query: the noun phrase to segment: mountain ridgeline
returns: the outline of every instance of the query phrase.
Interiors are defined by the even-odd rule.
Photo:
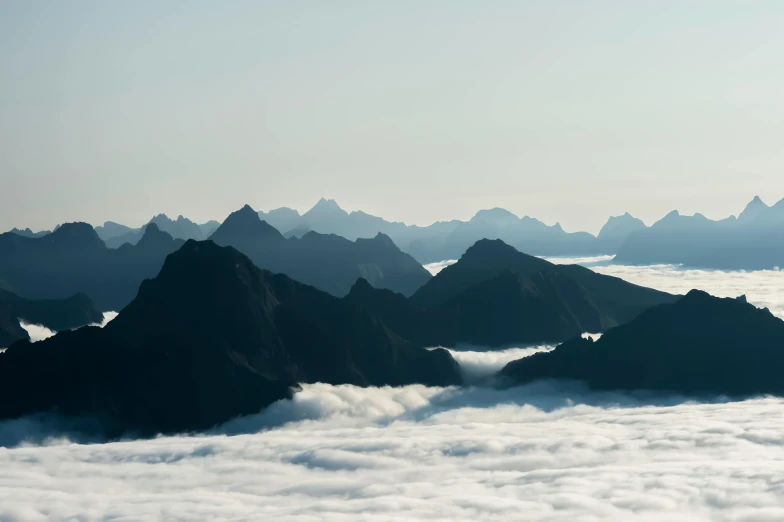
[[[247,205],[229,216],[209,239],[222,246],[232,246],[249,257],[257,266],[276,272],[284,273],[297,280],[338,296],[345,296],[358,278],[364,278],[377,288],[385,288],[410,296],[432,277],[430,273],[411,256],[400,251],[390,238],[380,233],[370,239],[349,240],[334,234],[321,234],[311,231],[299,237],[286,238],[276,229],[261,219],[256,211]]]
[[[459,343],[494,346],[509,344],[529,344],[562,341],[586,332],[601,332],[631,319],[646,309],[659,304],[673,302],[677,297],[666,293],[634,285],[614,277],[602,275],[577,265],[559,265],[519,252],[500,240],[480,240],[469,249],[458,262],[444,269],[408,299],[390,292],[374,291],[360,281],[352,290],[348,298],[367,307],[403,337],[423,346],[453,346]]]
[[[724,395],[739,397],[760,394],[784,395],[784,385],[780,370],[784,365],[784,322],[765,309],[759,309],[746,302],[745,298],[716,298],[696,289],[674,303],[662,305],[647,310],[628,323],[610,330],[596,341],[577,338],[561,345],[551,352],[537,354],[508,364],[499,375],[512,383],[524,383],[541,379],[574,379],[584,381],[595,389],[622,390],[646,389],[695,395]]]
[[[0,418],[12,418],[36,412],[53,411],[65,415],[95,419],[111,437],[132,431],[143,435],[204,429],[239,415],[254,413],[277,400],[289,397],[297,384],[312,382],[381,386],[417,383],[441,386],[461,384],[459,368],[447,350],[422,350],[399,337],[367,309],[298,282],[286,276],[258,269],[249,259],[232,248],[192,240],[167,258],[158,276],[143,282],[135,299],[104,329],[89,327],[62,333],[39,343],[17,342],[0,355],[0,396],[16,399],[0,402]]]
[[[0,234],[0,287],[29,299],[63,299],[79,293],[88,294],[100,311],[120,310],[134,297],[142,280],[152,277],[159,271],[166,256],[179,248],[185,241],[174,239],[153,224],[147,226],[144,235],[136,245],[126,244],[116,250],[108,248],[88,223],[67,223],[47,235],[35,238],[24,237],[13,233]]]

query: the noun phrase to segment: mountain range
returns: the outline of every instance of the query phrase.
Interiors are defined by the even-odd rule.
[[[135,299],[105,328],[88,327],[64,332],[38,343],[17,342],[0,355],[0,396],[15,399],[0,401],[0,418],[12,418],[43,411],[96,420],[110,437],[130,432],[145,435],[204,429],[239,415],[254,413],[275,401],[289,397],[299,383],[317,382],[378,386],[417,383],[440,386],[461,384],[459,368],[448,351],[417,348],[394,333],[368,310],[278,274],[256,268],[249,259],[232,248],[191,240],[168,257],[157,277],[143,282]]]
[[[674,303],[661,305],[647,310],[628,323],[611,329],[595,342],[589,339],[576,338],[561,345],[551,352],[537,354],[508,364],[499,374],[502,378],[516,384],[542,379],[574,379],[583,381],[597,389],[645,389],[696,395],[725,395],[736,397],[760,394],[784,394],[780,370],[784,364],[784,322],[765,309],[759,309],[746,302],[745,298],[716,298],[696,289]]]
[[[276,229],[261,219],[256,211],[248,205],[231,214],[209,238],[221,246],[232,246],[249,257],[259,267],[284,274],[337,296],[345,296],[358,278],[363,278],[376,288],[387,288],[406,295],[411,295],[432,277],[430,273],[411,256],[400,251],[388,236],[378,233],[371,239],[362,238],[351,241],[335,234],[321,234],[311,231],[299,237],[286,238]]]
[[[368,308],[401,336],[421,346],[453,346],[463,343],[490,346],[555,342],[562,341],[586,332],[601,332],[630,320],[643,311],[658,304],[673,302],[677,296],[631,284],[617,278],[600,274],[578,265],[558,265],[520,252],[500,240],[480,240],[467,250],[458,262],[444,269],[425,284],[409,299],[391,292],[372,289],[360,280],[352,289],[347,298]]]
[[[711,220],[700,214],[685,216],[673,211],[650,227],[632,232],[621,244],[614,259],[615,263],[640,265],[657,264],[680,264],[685,266],[729,270],[754,270],[784,267],[784,199],[772,206],[766,205],[759,197],[755,197],[737,218],[733,216],[720,220]]]
[[[126,244],[117,249],[108,248],[88,223],[68,223],[59,227],[51,233],[37,238],[30,238],[11,233],[0,234],[0,287],[28,299],[62,299],[80,293],[88,294],[100,311],[120,310],[134,297],[141,281],[158,273],[166,256],[179,248],[185,242],[159,230],[156,224],[148,225],[141,240],[136,245]]]
[[[164,214],[157,214],[146,225],[135,229],[110,221],[105,222],[102,226],[95,227],[96,232],[108,248],[117,248],[126,243],[134,245],[142,238],[147,225],[153,223],[162,231],[167,233],[176,239],[188,240],[189,239],[202,240],[210,236],[219,226],[218,221],[210,221],[204,224],[199,225],[181,215],[174,221]]]

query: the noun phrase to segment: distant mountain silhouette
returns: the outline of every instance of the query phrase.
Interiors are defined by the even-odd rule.
[[[182,216],[178,216],[174,221],[164,214],[157,214],[148,223],[154,223],[162,231],[166,232],[174,238],[186,240],[191,239],[202,240],[208,237],[217,229],[220,224],[216,221],[211,221],[201,226]],[[96,232],[109,248],[117,248],[127,243],[134,245],[142,238],[147,225],[137,228],[131,228],[108,220],[104,225],[95,228]]]
[[[686,266],[719,269],[737,269],[758,270],[784,266],[784,200],[769,208],[756,196],[737,218],[733,216],[717,221],[711,220],[700,214],[685,217],[674,210],[649,228],[632,233],[620,246],[614,261],[623,264],[681,264]]]
[[[154,276],[160,269],[166,256],[181,246],[184,241],[173,239],[170,235],[160,231],[155,223],[147,226],[144,235],[136,245],[127,244],[118,249],[108,249],[90,225],[83,223],[67,223],[50,234],[39,238],[25,238],[12,233],[0,234],[0,287],[30,299],[62,299],[77,293],[85,293],[90,296],[100,311],[119,310],[132,300],[142,279]]]
[[[30,228],[23,229],[14,228],[9,231],[9,233],[13,233],[24,237],[35,238],[44,236],[52,232],[46,230],[37,232],[33,232]]]
[[[447,346],[465,343],[493,346],[515,343],[521,344],[562,341],[587,331],[601,332],[631,319],[641,312],[655,305],[675,301],[675,296],[630,284],[620,279],[595,273],[586,268],[575,265],[557,265],[519,252],[499,240],[481,240],[471,247],[457,263],[443,270],[426,284],[409,299],[391,292],[375,290],[360,280],[351,290],[348,299],[369,309],[402,337],[422,346],[442,345]]]
[[[631,216],[628,212],[621,216],[610,217],[606,224],[602,227],[597,237],[604,247],[607,252],[615,253],[626,239],[633,233],[647,228],[645,224],[639,219]]]
[[[241,209],[231,214],[210,238],[219,245],[232,246],[248,256],[259,267],[288,275],[297,280],[338,296],[346,295],[356,280],[361,277],[367,279],[374,287],[391,289],[409,296],[431,278],[430,273],[410,256],[400,251],[390,238],[378,233],[374,238],[351,241],[336,235],[325,235],[310,231],[301,237],[284,238],[278,230],[261,219],[251,207],[247,205]],[[327,202],[319,212],[334,212],[334,205]]]
[[[291,387],[308,382],[381,386],[417,383],[440,386],[461,384],[459,368],[447,350],[424,350],[402,340],[367,310],[286,277],[256,268],[248,258],[231,248],[219,247],[212,242],[189,241],[178,251],[169,256],[157,277],[143,282],[136,298],[105,328],[82,328],[33,344],[18,341],[0,356],[0,397],[14,397],[14,401],[0,401],[0,418],[7,419],[37,412],[51,412],[97,419],[111,437],[130,432],[144,435],[205,429],[240,415],[255,413],[275,401],[291,396]]]
[[[538,354],[510,363],[502,371],[500,375],[518,384],[538,379],[563,378],[583,380],[595,389],[647,389],[689,394],[723,394],[733,396],[764,394],[784,395],[784,385],[780,370],[784,365],[784,322],[774,316],[766,309],[757,309],[744,299],[720,299],[694,289],[675,303],[662,305],[650,309],[628,323],[609,330],[596,342],[584,339],[574,339],[561,345],[551,352]]]
[[[31,300],[22,298],[8,291],[0,289],[0,347],[8,347],[14,340],[28,340],[28,334],[19,323],[20,319],[32,324],[42,325],[54,331],[67,330],[94,323],[100,323],[103,319],[103,315],[94,306],[90,298],[84,294],[77,294],[67,299],[55,300]]]
[[[426,227],[408,226],[400,222],[391,222],[361,211],[346,212],[335,201],[322,198],[312,209],[300,216],[296,210],[284,208],[258,213],[261,217],[287,237],[303,235],[295,231],[311,230],[323,234],[336,234],[351,240],[374,237],[380,233],[389,237],[405,252],[410,254],[422,264],[457,258],[469,247],[482,238],[501,239],[517,248],[535,255],[595,255],[611,253],[602,241],[585,232],[569,233],[564,231],[559,224],[550,226],[530,217],[519,218],[505,209],[497,208],[479,211],[469,222],[458,221],[438,222]]]

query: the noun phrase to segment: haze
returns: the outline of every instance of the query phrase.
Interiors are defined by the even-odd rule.
[[[246,202],[264,210],[285,205],[304,210],[323,196],[337,199],[342,206],[410,223],[427,224],[437,219],[468,218],[478,209],[499,206],[574,230],[597,231],[608,215],[629,211],[650,223],[674,208],[719,217],[738,212],[757,193],[770,204],[781,198],[784,70],[784,5],[777,1],[647,2],[465,2],[209,2],[203,1],[110,3],[41,1],[0,3],[0,230],[18,227],[49,228],[65,219],[99,224],[108,219],[138,226],[157,213],[183,214],[196,221],[222,218]]]

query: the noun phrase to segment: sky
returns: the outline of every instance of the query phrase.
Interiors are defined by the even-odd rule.
[[[246,203],[261,211],[286,205],[304,211],[322,197],[337,199],[341,206],[412,224],[471,217],[477,210],[499,206],[574,230],[597,232],[608,216],[630,212],[650,224],[673,209],[716,218],[738,213],[755,194],[770,204],[784,198],[784,96],[784,3],[777,1],[530,1],[270,2],[260,1],[0,2],[0,227],[49,228],[64,221],[117,221],[136,227],[161,212],[198,221],[219,220]]]

